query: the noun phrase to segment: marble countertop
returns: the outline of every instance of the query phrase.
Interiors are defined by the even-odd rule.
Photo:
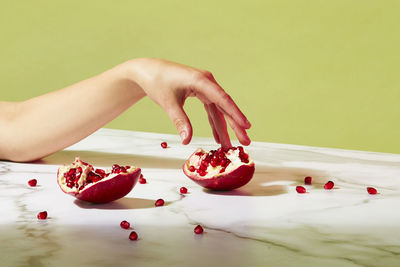
[[[400,266],[400,155],[255,142],[247,149],[256,164],[255,176],[250,183],[240,189],[228,192],[211,192],[200,187],[183,174],[181,165],[199,145],[206,149],[215,149],[216,145],[211,138],[195,138],[189,146],[182,146],[177,135],[172,135],[101,129],[79,143],[37,162],[27,164],[0,161],[0,250],[1,266],[288,266]],[[76,155],[98,167],[109,167],[114,163],[139,166],[148,184],[139,184],[124,198],[108,204],[96,205],[81,202],[61,191],[56,182],[56,173],[59,166],[71,163]],[[130,231],[121,229],[119,225],[122,220],[130,221],[140,240],[130,241],[128,237]],[[313,185],[306,186],[308,193],[299,195],[295,189],[297,185],[303,185],[304,176],[313,176]],[[37,213],[45,209],[50,217],[44,221],[37,221]],[[205,231],[203,235],[194,235],[193,230],[197,224],[203,225]],[[323,186],[328,179],[336,182],[333,190],[324,190]],[[366,190],[367,186],[375,187],[380,194],[370,196]],[[162,197],[167,203],[162,207],[154,207],[154,201]],[[38,180],[38,187],[28,187],[27,181],[34,178]],[[181,186],[187,187],[190,193],[184,196],[178,192]],[[169,146],[166,150],[159,146],[162,141],[168,142]]]

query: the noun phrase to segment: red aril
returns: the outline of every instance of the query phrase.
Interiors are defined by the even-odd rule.
[[[333,181],[329,181],[324,185],[324,189],[329,190],[331,190],[334,186],[334,182]]]
[[[147,180],[143,177],[142,173],[139,178],[139,183],[142,184],[146,184],[147,182]]]
[[[116,200],[125,196],[131,191],[138,180],[141,170],[142,169],[131,166],[121,166],[117,164],[114,164],[111,169],[106,170],[98,169],[94,169],[92,165],[82,161],[78,156],[72,164],[63,166],[58,169],[57,177],[57,181],[62,191],[68,194],[70,194],[81,200],[94,203],[105,203]]]
[[[302,186],[296,186],[296,191],[301,194],[306,193],[306,188],[305,188]]]
[[[161,147],[165,149],[165,147],[166,149],[168,145],[167,142],[162,142],[161,145]]]
[[[197,234],[202,234],[204,230],[203,229],[201,225],[197,225],[194,229],[194,233]]]
[[[132,231],[129,236],[129,239],[133,241],[136,241],[138,238],[138,236],[136,232],[134,231]]]
[[[186,194],[188,191],[186,187],[181,187],[180,190],[181,195],[182,194]]]
[[[41,211],[43,212],[39,212],[39,214],[37,216],[38,219],[43,220],[47,219],[47,214],[48,216],[47,211]]]
[[[304,178],[304,184],[307,185],[311,185],[312,183],[312,177],[308,176]]]
[[[124,229],[129,229],[130,227],[130,223],[125,220],[120,223],[120,227]]]
[[[248,183],[253,176],[255,168],[254,162],[249,157],[248,153],[240,145],[239,147],[232,147],[225,150],[222,147],[216,150],[212,150],[208,152],[200,148],[195,151],[189,158],[183,166],[183,170],[186,176],[203,187],[214,190],[230,190],[238,188]]]
[[[34,187],[37,185],[37,180],[36,179],[32,179],[28,181],[29,186]]]
[[[377,194],[377,190],[375,188],[371,187],[367,187],[367,192],[370,194],[374,194],[372,195]]]
[[[164,201],[163,199],[157,199],[155,203],[155,205],[156,207],[163,206],[165,202]]]

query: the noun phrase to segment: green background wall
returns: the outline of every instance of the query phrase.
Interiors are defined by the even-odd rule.
[[[11,101],[22,100],[61,88],[96,74],[128,59],[138,57],[159,57],[210,70],[223,87],[231,94],[253,124],[250,134],[253,140],[329,147],[400,153],[399,101],[400,97],[400,44],[399,1],[338,0],[328,1],[313,0],[269,1],[217,1],[213,0],[193,1],[43,1],[2,1],[0,5],[0,99]],[[175,133],[175,129],[162,110],[146,98],[106,127],[132,130]],[[202,104],[192,98],[185,107],[192,120],[195,136],[212,136]]]

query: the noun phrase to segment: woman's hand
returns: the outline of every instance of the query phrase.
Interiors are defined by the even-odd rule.
[[[240,143],[248,146],[251,142],[245,130],[251,128],[251,124],[240,110],[232,99],[219,85],[210,72],[171,62],[158,59],[144,58],[142,59],[136,59],[126,62],[129,78],[142,88],[143,91],[155,102],[165,110],[177,129],[181,137],[183,144],[188,144],[192,137],[192,127],[190,121],[183,108],[185,101],[188,97],[197,97],[204,105],[216,142],[221,144],[225,148],[231,147],[230,139],[227,131],[226,119],[234,131]]]

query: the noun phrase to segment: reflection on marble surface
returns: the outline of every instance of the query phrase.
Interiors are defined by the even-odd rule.
[[[95,266],[218,266],[304,266],[400,266],[400,213],[396,211],[400,205],[400,155],[264,143],[254,143],[247,149],[256,163],[256,172],[252,182],[240,189],[228,192],[211,192],[200,187],[185,176],[181,169],[185,159],[199,146],[209,149],[216,147],[210,138],[195,138],[190,146],[179,145],[179,136],[102,129],[81,142],[40,161],[27,164],[0,161],[0,212],[0,250],[1,266],[72,266],[76,265]],[[101,167],[108,167],[115,163],[136,165],[142,168],[148,184],[138,184],[127,197],[105,205],[95,205],[81,202],[61,192],[56,182],[56,171],[60,165],[72,162],[76,156]],[[118,224],[123,220],[128,220],[139,235],[139,240],[134,242],[128,240],[129,231],[121,229]],[[313,186],[306,186],[308,194],[296,194],[295,185],[301,185],[305,176],[313,176]],[[49,214],[49,220],[39,222],[36,217],[37,212],[47,210]],[[193,235],[193,228],[201,223],[206,233],[200,236]],[[323,184],[328,180],[333,180],[336,187],[331,191],[323,190]],[[366,191],[366,186],[376,187],[380,194],[370,196]],[[154,201],[161,197],[167,202],[164,207],[154,207]],[[28,186],[27,181],[33,178],[38,179],[38,185],[35,189]],[[184,196],[178,193],[181,186],[186,186],[190,193]],[[160,146],[161,141],[167,141],[170,148],[164,150]]]

